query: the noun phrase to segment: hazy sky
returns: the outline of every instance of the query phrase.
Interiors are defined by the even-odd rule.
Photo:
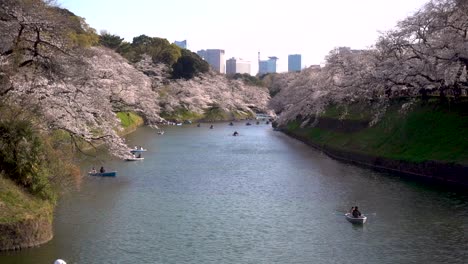
[[[302,54],[302,67],[322,63],[326,54],[335,47],[348,46],[354,49],[361,49],[373,45],[379,35],[379,31],[385,31],[394,27],[397,22],[412,14],[425,4],[429,0],[264,0],[131,0],[58,0],[61,6],[86,19],[87,23],[98,31],[104,30],[122,37],[131,42],[133,37],[143,34],[154,37],[167,38],[170,42],[187,39],[189,49],[195,52],[201,49],[225,49],[227,59],[234,56],[252,61],[252,75],[258,72],[257,57],[260,50],[262,59],[272,56],[279,57],[278,65],[279,71],[287,71],[287,54]]]

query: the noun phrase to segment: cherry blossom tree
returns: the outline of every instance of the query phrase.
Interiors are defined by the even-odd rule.
[[[270,90],[278,94],[271,100],[270,105],[277,113],[281,113],[278,123],[285,124],[292,120],[302,119],[303,125],[314,124],[317,116],[328,104],[339,105],[345,109],[344,116],[348,105],[357,102],[365,102],[369,104],[374,115],[371,125],[375,124],[386,108],[393,97],[407,97],[410,103],[416,98],[425,97],[431,92],[443,100],[448,96],[454,100],[465,94],[468,88],[467,76],[468,40],[468,0],[434,0],[429,2],[415,14],[398,23],[396,28],[382,35],[374,48],[367,50],[354,50],[342,47],[332,50],[327,57],[327,62],[321,70],[312,74],[310,70],[305,70],[292,78],[289,73],[275,76],[269,83]],[[407,109],[410,104],[406,104],[402,107]]]
[[[121,126],[114,111],[135,111],[143,115],[148,124],[153,125],[162,120],[158,114],[159,108],[156,102],[157,94],[152,91],[150,79],[130,65],[124,58],[105,48],[86,48],[82,42],[75,42],[76,38],[70,38],[70,34],[82,34],[88,29],[83,20],[79,19],[81,31],[76,31],[76,21],[69,14],[42,1],[8,1],[0,9],[0,23],[6,30],[2,31],[1,76],[2,80],[1,95],[2,103],[8,103],[36,109],[38,115],[43,116],[44,129],[60,129],[68,132],[72,139],[77,138],[91,143],[104,142],[114,155],[122,158],[129,155],[128,148],[118,133]]]
[[[468,65],[468,51],[467,47],[468,37],[468,2],[452,0],[429,1],[420,11],[400,22],[395,30],[391,31],[384,35],[376,45],[382,62],[379,68],[380,78],[389,87],[406,90],[409,95],[416,96],[420,94],[424,96],[433,91],[437,91],[442,98],[446,96],[447,91],[452,96],[459,97],[468,85],[466,77],[466,69]]]

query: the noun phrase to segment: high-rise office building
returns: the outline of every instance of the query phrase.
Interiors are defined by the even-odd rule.
[[[279,58],[274,56],[268,58],[270,59],[261,61],[260,59],[260,52],[258,57],[259,61],[259,74],[274,73],[276,73],[276,63]]]
[[[234,74],[238,73],[243,74],[245,73],[250,74],[250,63],[251,62],[240,59],[233,58],[226,60],[226,74]]]
[[[220,73],[225,73],[225,61],[224,57],[225,51],[220,49],[206,49],[208,50],[203,50],[197,51],[197,54],[205,60],[213,69],[214,70]]]
[[[187,40],[182,40],[184,41],[174,41],[174,44],[181,48],[186,49],[187,49]]]
[[[288,72],[296,72],[301,71],[301,55],[299,54],[288,55]]]

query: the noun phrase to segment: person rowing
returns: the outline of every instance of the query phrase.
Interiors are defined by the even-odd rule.
[[[352,215],[354,218],[358,218],[361,217],[361,213],[358,209],[358,206],[355,206],[353,212],[352,210]]]

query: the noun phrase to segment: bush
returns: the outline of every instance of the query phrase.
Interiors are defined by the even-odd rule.
[[[2,174],[38,198],[55,202],[57,197],[57,190],[64,190],[64,187],[68,187],[80,174],[78,167],[72,163],[74,155],[70,155],[76,148],[76,143],[67,131],[55,130],[50,131],[46,130],[40,125],[41,121],[35,115],[11,105],[0,105],[0,174]]]
[[[0,170],[4,171],[5,175],[18,184],[26,188],[31,193],[39,196],[44,199],[55,199],[48,177],[49,173],[47,169],[46,152],[40,135],[32,128],[31,122],[23,120],[2,120],[0,123]]]
[[[182,55],[172,67],[173,70],[172,75],[172,79],[179,79],[183,78],[185,79],[189,79],[193,78],[196,74],[200,73],[204,73],[208,72],[209,68],[209,64],[196,54],[186,49],[182,49]]]

